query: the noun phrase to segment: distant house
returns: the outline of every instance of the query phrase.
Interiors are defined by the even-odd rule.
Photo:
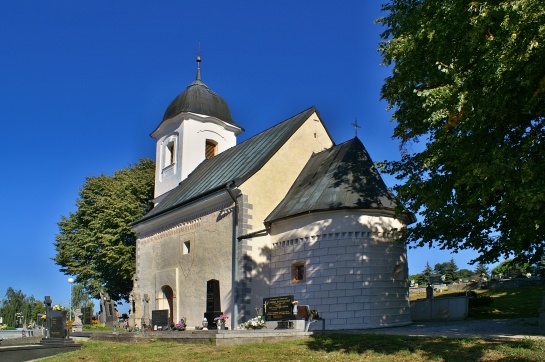
[[[154,209],[133,225],[137,238],[136,272],[131,297],[132,307],[131,323],[149,323],[152,310],[168,310],[169,320],[174,323],[184,316],[191,327],[201,325],[207,302],[206,282],[211,279],[219,280],[222,311],[230,317],[231,329],[255,316],[265,297],[288,295],[318,311],[326,320],[326,329],[369,328],[407,324],[411,322],[409,309],[406,246],[398,241],[398,231],[415,220],[412,214],[396,213],[397,201],[385,185],[364,146],[358,137],[336,145],[315,107],[309,108],[238,144],[235,139],[244,129],[233,120],[226,102],[201,82],[199,58],[197,79],[169,105],[160,124],[151,135],[156,141],[156,180]]]

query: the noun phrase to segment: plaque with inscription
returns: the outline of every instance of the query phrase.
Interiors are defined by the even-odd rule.
[[[294,298],[292,294],[288,296],[282,296],[266,298],[263,299],[263,311],[266,321],[290,320],[294,319],[293,310],[293,304]]]
[[[169,323],[169,310],[152,310],[152,323],[151,321],[152,326],[162,326],[160,327],[167,326]]]

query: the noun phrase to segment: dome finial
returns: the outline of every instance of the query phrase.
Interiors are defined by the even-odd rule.
[[[197,62],[197,69],[196,80],[200,81],[201,79],[200,67],[201,59],[200,55],[198,55],[196,60]]]

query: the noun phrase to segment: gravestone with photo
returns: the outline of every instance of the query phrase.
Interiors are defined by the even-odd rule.
[[[212,279],[207,281],[206,309],[204,316],[208,322],[208,328],[213,327],[212,328],[217,326],[214,320],[216,318],[223,314],[221,310],[220,289],[219,280]]]

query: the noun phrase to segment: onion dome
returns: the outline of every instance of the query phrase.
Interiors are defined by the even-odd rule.
[[[167,108],[163,117],[163,121],[173,117],[183,112],[190,112],[214,117],[237,127],[242,128],[233,121],[230,110],[225,100],[211,90],[201,81],[200,72],[200,65],[201,59],[199,55],[197,58],[197,73],[196,80],[187,87],[186,90],[176,97]]]

